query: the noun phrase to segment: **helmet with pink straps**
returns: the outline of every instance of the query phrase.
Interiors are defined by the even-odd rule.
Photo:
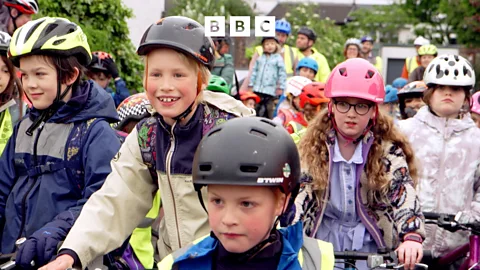
[[[336,66],[331,73],[326,83],[325,90],[325,96],[329,98],[346,97],[351,97],[365,99],[377,103],[383,103],[385,96],[385,88],[383,78],[379,72],[371,63],[364,59],[360,58],[352,58],[341,63]]]
[[[480,92],[476,92],[472,97],[472,104],[471,111],[475,113],[480,114]]]

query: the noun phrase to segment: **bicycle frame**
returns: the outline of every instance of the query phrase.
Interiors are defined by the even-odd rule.
[[[468,243],[453,250],[445,255],[440,257],[438,261],[438,265],[449,265],[453,263],[459,259],[467,255],[465,262],[461,265],[460,270],[480,270],[480,235],[469,235],[469,243]]]

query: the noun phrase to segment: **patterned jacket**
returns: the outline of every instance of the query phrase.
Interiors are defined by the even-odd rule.
[[[423,211],[431,212],[455,214],[462,210],[467,219],[480,220],[480,215],[480,172],[479,168],[480,160],[480,131],[468,114],[461,119],[448,119],[437,117],[430,112],[427,106],[423,106],[414,117],[400,122],[399,127],[408,137],[413,147],[420,166],[420,177],[417,189]],[[427,238],[424,244],[425,249],[433,250],[438,255],[444,253],[468,241],[467,232],[450,233],[433,225],[426,225]]]
[[[359,217],[377,244],[378,248],[395,249],[405,234],[412,232],[425,236],[424,227],[424,219],[408,168],[403,150],[392,142],[383,141],[382,146],[384,153],[383,160],[387,175],[391,180],[388,195],[382,203],[373,199],[374,194],[366,188],[367,178],[364,169],[365,164],[357,164],[356,195],[355,202]],[[303,220],[305,232],[309,237],[315,237],[324,214],[330,196],[329,187],[320,194],[312,190],[311,183],[313,179],[306,168],[302,168],[303,172],[302,177],[303,187],[296,199],[294,213],[290,213],[293,218],[293,223]],[[362,153],[363,160],[367,160],[368,153],[373,141],[373,134],[369,133],[364,137]],[[335,137],[333,129],[329,134],[327,144],[329,150],[328,161],[331,168]]]

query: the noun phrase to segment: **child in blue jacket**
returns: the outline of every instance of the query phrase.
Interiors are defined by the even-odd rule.
[[[274,37],[262,37],[263,54],[256,60],[249,83],[249,88],[258,95],[260,96],[261,100],[256,106],[257,116],[266,117],[272,120],[275,106],[274,102],[275,98],[281,96],[286,87],[286,79],[287,77],[284,64],[284,60],[280,54],[280,46],[278,40]]]
[[[329,243],[303,237],[301,222],[284,229],[277,229],[278,219],[283,213],[291,195],[294,199],[299,190],[300,164],[299,155],[295,144],[283,127],[269,120],[257,117],[234,119],[216,127],[207,134],[198,146],[193,162],[193,184],[199,195],[200,202],[208,214],[209,222],[212,232],[209,236],[200,239],[168,256],[158,265],[158,269],[197,269],[201,270],[220,269],[292,269],[333,269],[334,260],[333,253],[333,246]],[[202,198],[201,188],[208,185],[207,198]],[[237,149],[232,149],[232,140],[236,141]]]
[[[15,66],[19,68],[25,92],[33,107],[25,118],[16,125],[0,160],[0,220],[3,228],[0,253],[11,253],[15,251],[15,242],[21,238],[27,238],[17,253],[16,260],[17,266],[31,268],[32,261],[38,266],[48,262],[56,255],[58,243],[63,240],[74,223],[88,198],[103,185],[104,180],[111,171],[110,161],[120,148],[120,142],[109,124],[119,120],[111,96],[91,81],[81,82],[82,70],[91,60],[91,55],[85,34],[79,26],[65,19],[45,17],[25,24],[14,33],[9,46],[8,56]]]

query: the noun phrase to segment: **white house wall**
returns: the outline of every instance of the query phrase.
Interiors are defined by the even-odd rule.
[[[131,40],[135,47],[138,47],[140,41],[143,34],[149,25],[160,19],[165,6],[165,0],[122,0],[125,5],[133,10],[134,17],[128,20],[127,21],[128,26],[130,34],[129,35]]]

